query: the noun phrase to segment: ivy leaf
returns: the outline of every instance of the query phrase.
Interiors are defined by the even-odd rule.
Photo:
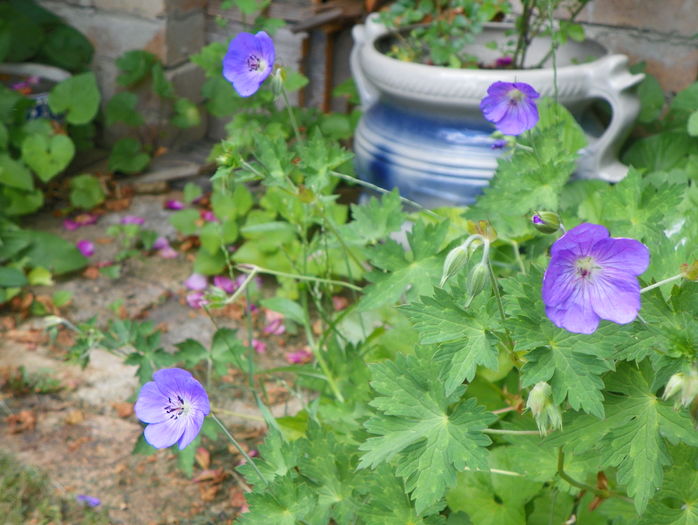
[[[419,333],[421,344],[443,343],[433,356],[438,361],[446,361],[444,390],[448,396],[466,379],[471,382],[479,365],[496,370],[498,366],[498,339],[493,332],[499,328],[500,324],[492,311],[495,306],[485,295],[479,295],[466,311],[455,302],[453,295],[437,287],[433,298],[421,297],[421,303],[414,303],[401,307]]]
[[[27,165],[33,170],[42,181],[47,182],[66,168],[74,156],[75,151],[75,147],[71,139],[65,135],[54,135],[50,137],[46,137],[42,135],[28,135],[22,143],[22,158]]]
[[[114,95],[107,104],[106,109],[106,120],[108,125],[112,125],[118,122],[122,122],[129,126],[136,127],[142,125],[144,121],[137,109],[138,99],[136,94],[129,92],[121,92]]]
[[[49,94],[48,103],[51,111],[57,114],[66,112],[66,119],[70,124],[79,125],[88,123],[96,116],[100,100],[100,95],[94,73],[89,72],[70,77],[56,85]]]
[[[131,87],[144,79],[151,70],[152,66],[157,62],[156,56],[149,52],[141,50],[132,50],[125,53],[116,60],[116,65],[122,71],[117,78],[117,84],[126,87]]]
[[[103,202],[105,198],[104,192],[98,178],[89,174],[82,174],[71,179],[70,184],[70,201],[73,206],[79,207],[88,210]]]
[[[114,144],[108,160],[109,169],[116,172],[133,173],[137,173],[145,169],[150,161],[149,155],[142,151],[142,145],[136,138],[127,137],[119,140]]]
[[[31,191],[34,189],[34,182],[31,173],[22,162],[15,160],[9,155],[4,153],[0,155],[0,183],[15,188],[22,190]]]
[[[666,441],[673,443],[681,442],[694,447],[698,446],[698,436],[686,411],[675,411],[670,404],[658,400],[651,386],[653,373],[645,360],[639,367],[622,362],[616,373],[606,376],[605,380],[608,393],[606,401],[606,417],[603,421],[585,416],[574,418],[571,423],[565,422],[565,430],[545,441],[550,445],[568,447],[572,452],[596,451],[603,456],[602,464],[617,467],[618,482],[627,487],[628,494],[633,497],[636,510],[642,515],[649,500],[662,484],[663,473],[662,467],[670,462]]]
[[[364,424],[368,432],[377,436],[368,439],[359,448],[365,452],[360,461],[359,468],[373,467],[398,457],[396,474],[405,479],[407,491],[411,492],[418,513],[440,501],[446,490],[454,484],[456,472],[461,471],[467,466],[474,469],[487,468],[487,447],[491,441],[482,431],[496,418],[471,398],[451,409],[449,406],[459,400],[463,391],[462,386],[447,396],[440,378],[440,367],[426,356],[421,358],[399,354],[395,361],[388,361],[372,366],[372,386],[379,395],[369,403],[380,412]]]
[[[393,241],[374,247],[370,257],[372,263],[383,268],[386,272],[375,271],[366,276],[374,283],[367,287],[365,294],[358,304],[359,310],[364,311],[373,309],[396,302],[410,285],[409,296],[429,295],[440,277],[441,271],[442,259],[438,254],[448,229],[448,221],[443,221],[437,225],[427,225],[420,220],[414,225],[413,230],[406,236],[412,251],[407,255],[400,245]]]

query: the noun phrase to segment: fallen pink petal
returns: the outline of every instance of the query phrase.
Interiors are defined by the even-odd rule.
[[[166,237],[161,236],[157,238],[153,244],[152,248],[155,250],[161,250],[170,247],[169,241],[168,241]]]
[[[259,354],[265,354],[267,350],[267,346],[266,343],[255,338],[255,339],[252,340],[252,345],[254,350]]]
[[[208,285],[208,279],[203,274],[193,273],[184,281],[184,285],[190,290],[199,291],[206,289]]]
[[[130,224],[138,225],[142,225],[145,223],[145,219],[142,217],[134,215],[125,215],[120,221],[120,223],[125,225]]]
[[[199,309],[208,304],[208,302],[205,298],[204,292],[197,291],[187,294],[186,299],[187,303],[191,308],[195,309]]]
[[[157,252],[160,257],[167,259],[173,259],[177,258],[179,254],[178,253],[175,249],[170,246],[161,249]]]
[[[87,257],[91,257],[95,252],[94,244],[88,240],[81,240],[76,243],[77,249],[81,252],[83,256]]]
[[[220,222],[219,220],[212,211],[208,210],[202,210],[200,213],[201,218],[206,221],[209,222]]]
[[[219,288],[225,292],[231,294],[235,292],[238,288],[235,282],[229,278],[225,276],[220,275],[213,278],[213,283],[215,287]]]
[[[308,363],[312,361],[313,355],[309,348],[305,347],[293,352],[287,353],[285,357],[288,362],[292,364],[304,364]]]
[[[167,200],[165,203],[165,208],[169,210],[181,210],[185,208],[185,204],[181,201],[174,199],[170,199],[172,200]]]

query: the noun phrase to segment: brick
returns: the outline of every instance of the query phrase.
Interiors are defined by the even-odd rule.
[[[109,11],[118,12],[141,17],[154,18],[168,16],[173,14],[178,15],[188,14],[193,11],[204,9],[207,0],[91,0],[97,8]]]
[[[203,102],[203,97],[201,90],[203,84],[205,80],[205,76],[203,70],[198,66],[190,62],[165,71],[167,79],[174,85],[175,92],[178,96],[187,98],[197,104]]]
[[[199,51],[205,42],[205,17],[203,11],[196,11],[186,16],[180,17],[171,17],[167,19],[164,44],[164,50],[156,54],[161,57],[165,66],[170,66],[183,63],[188,61],[190,55]],[[158,45],[153,40],[153,47],[157,49]],[[146,49],[150,50],[148,45]]]
[[[613,53],[619,53],[627,55],[631,64],[644,61],[647,65],[647,72],[657,77],[662,87],[666,91],[676,92],[685,88],[695,81],[698,70],[698,50],[695,45],[691,45],[685,39],[673,38],[655,32],[597,26],[587,26],[587,33],[589,37],[594,39],[605,46]]]
[[[696,0],[666,0],[658,1],[636,0],[594,0],[587,5],[577,18],[580,21],[611,26],[645,29],[665,33],[670,33],[688,36],[694,35],[698,26],[698,11]]]

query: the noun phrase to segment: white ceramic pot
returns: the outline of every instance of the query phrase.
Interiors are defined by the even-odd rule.
[[[492,148],[493,140],[490,135],[495,128],[483,118],[479,106],[489,86],[496,81],[523,82],[530,84],[544,96],[553,96],[553,68],[510,70],[455,69],[400,61],[384,54],[391,41],[391,35],[374,14],[363,24],[353,28],[354,45],[351,56],[351,69],[359,91],[364,112],[357,129],[354,144],[357,171],[362,178],[385,188],[399,187],[402,195],[428,206],[471,204],[495,172],[497,157],[502,153]],[[583,42],[570,42],[559,49],[557,55],[558,100],[573,113],[588,134],[589,145],[580,152],[577,176],[617,182],[627,174],[627,168],[617,160],[617,153],[639,111],[639,101],[631,90],[644,76],[629,73],[626,56],[609,54],[600,44],[587,40]],[[493,62],[501,55],[483,45],[502,38],[509,24],[488,24],[470,51],[485,63]],[[606,129],[586,120],[588,107],[596,98],[607,101],[613,113]],[[534,41],[527,54],[527,65],[539,63],[549,49],[549,39],[541,38]]]

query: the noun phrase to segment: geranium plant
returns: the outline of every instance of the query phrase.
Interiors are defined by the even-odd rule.
[[[527,50],[536,37],[546,35],[552,38],[553,46],[569,39],[584,40],[584,29],[573,21],[589,0],[523,0],[519,3],[521,10],[515,17],[514,26],[506,42],[492,42],[487,44],[500,50],[502,56],[492,64],[483,64],[481,60],[468,52],[466,46],[472,44],[487,22],[501,21],[514,13],[510,0],[429,0],[417,2],[410,0],[397,0],[381,13],[381,21],[389,27],[395,29],[397,38],[390,51],[391,56],[404,60],[457,68],[488,67],[522,69],[526,62]],[[565,20],[559,21],[552,32],[550,21],[554,13],[564,16]]]

